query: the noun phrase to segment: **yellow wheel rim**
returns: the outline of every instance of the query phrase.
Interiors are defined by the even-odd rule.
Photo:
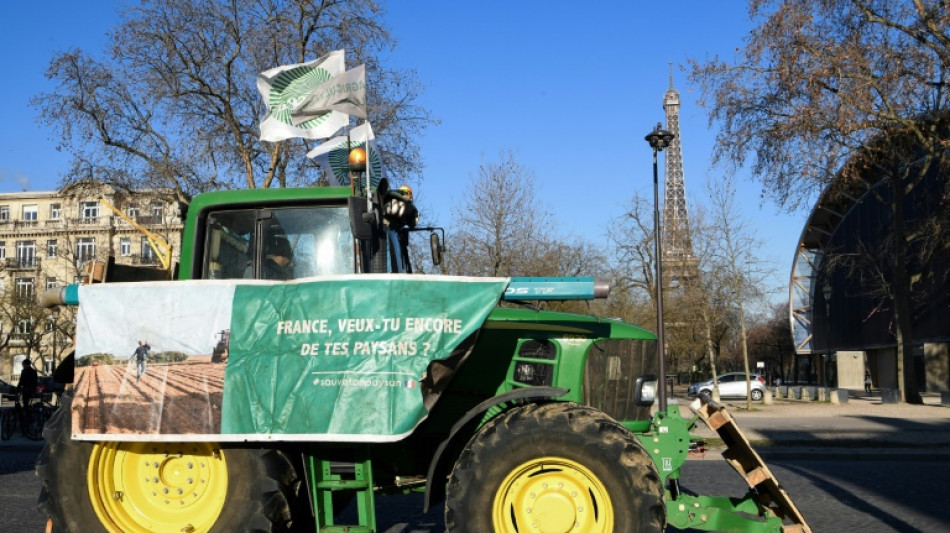
[[[209,531],[223,509],[227,492],[227,469],[224,457],[219,447],[211,443],[152,443],[96,443],[91,454],[87,474],[87,485],[92,506],[105,528],[113,533],[157,532],[162,533],[199,533]]]
[[[574,461],[558,457],[542,457],[526,462],[511,471],[496,492],[492,507],[492,518],[495,531],[509,533],[517,532],[562,533],[572,532],[585,533],[612,532],[614,527],[614,514],[608,493],[602,482],[586,467]]]

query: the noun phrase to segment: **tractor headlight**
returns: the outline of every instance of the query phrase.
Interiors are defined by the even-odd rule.
[[[647,406],[653,404],[656,398],[658,381],[657,376],[651,375],[639,377],[636,381],[634,392],[635,399],[637,404]]]

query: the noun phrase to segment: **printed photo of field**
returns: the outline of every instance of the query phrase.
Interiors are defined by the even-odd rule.
[[[148,363],[145,376],[137,380],[135,360],[93,361],[85,366],[77,366],[74,384],[75,398],[72,408],[73,428],[77,436],[85,435],[158,434],[219,434],[221,425],[221,406],[225,364],[212,361],[212,355],[202,356],[188,356],[181,362]]]

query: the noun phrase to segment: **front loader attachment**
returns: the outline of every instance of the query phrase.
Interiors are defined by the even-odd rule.
[[[691,407],[708,426],[719,434],[726,447],[723,457],[745,481],[750,489],[749,495],[761,510],[784,521],[780,531],[784,533],[811,533],[810,529],[799,510],[751,444],[734,419],[721,405],[711,400],[701,397]]]
[[[666,486],[666,504],[668,524],[678,529],[696,529],[706,531],[746,533],[812,533],[802,515],[730,415],[722,406],[706,397],[702,396],[690,406],[697,416],[690,420],[681,417],[678,406],[670,406],[668,410],[655,413],[650,431],[635,435],[653,459]],[[749,490],[745,496],[738,498],[685,494],[679,489],[680,469],[689,452],[690,444],[701,439],[692,436],[688,433],[700,419],[719,434],[727,448],[722,455],[747,483]]]

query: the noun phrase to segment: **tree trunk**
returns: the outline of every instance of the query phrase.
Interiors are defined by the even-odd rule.
[[[893,227],[892,236],[894,247],[894,266],[893,281],[894,321],[896,330],[898,382],[901,388],[901,401],[913,404],[923,404],[922,398],[917,388],[914,364],[914,343],[910,293],[911,289],[907,265],[906,229],[903,206],[905,199],[903,182],[895,177],[890,178],[894,195],[893,208]]]

